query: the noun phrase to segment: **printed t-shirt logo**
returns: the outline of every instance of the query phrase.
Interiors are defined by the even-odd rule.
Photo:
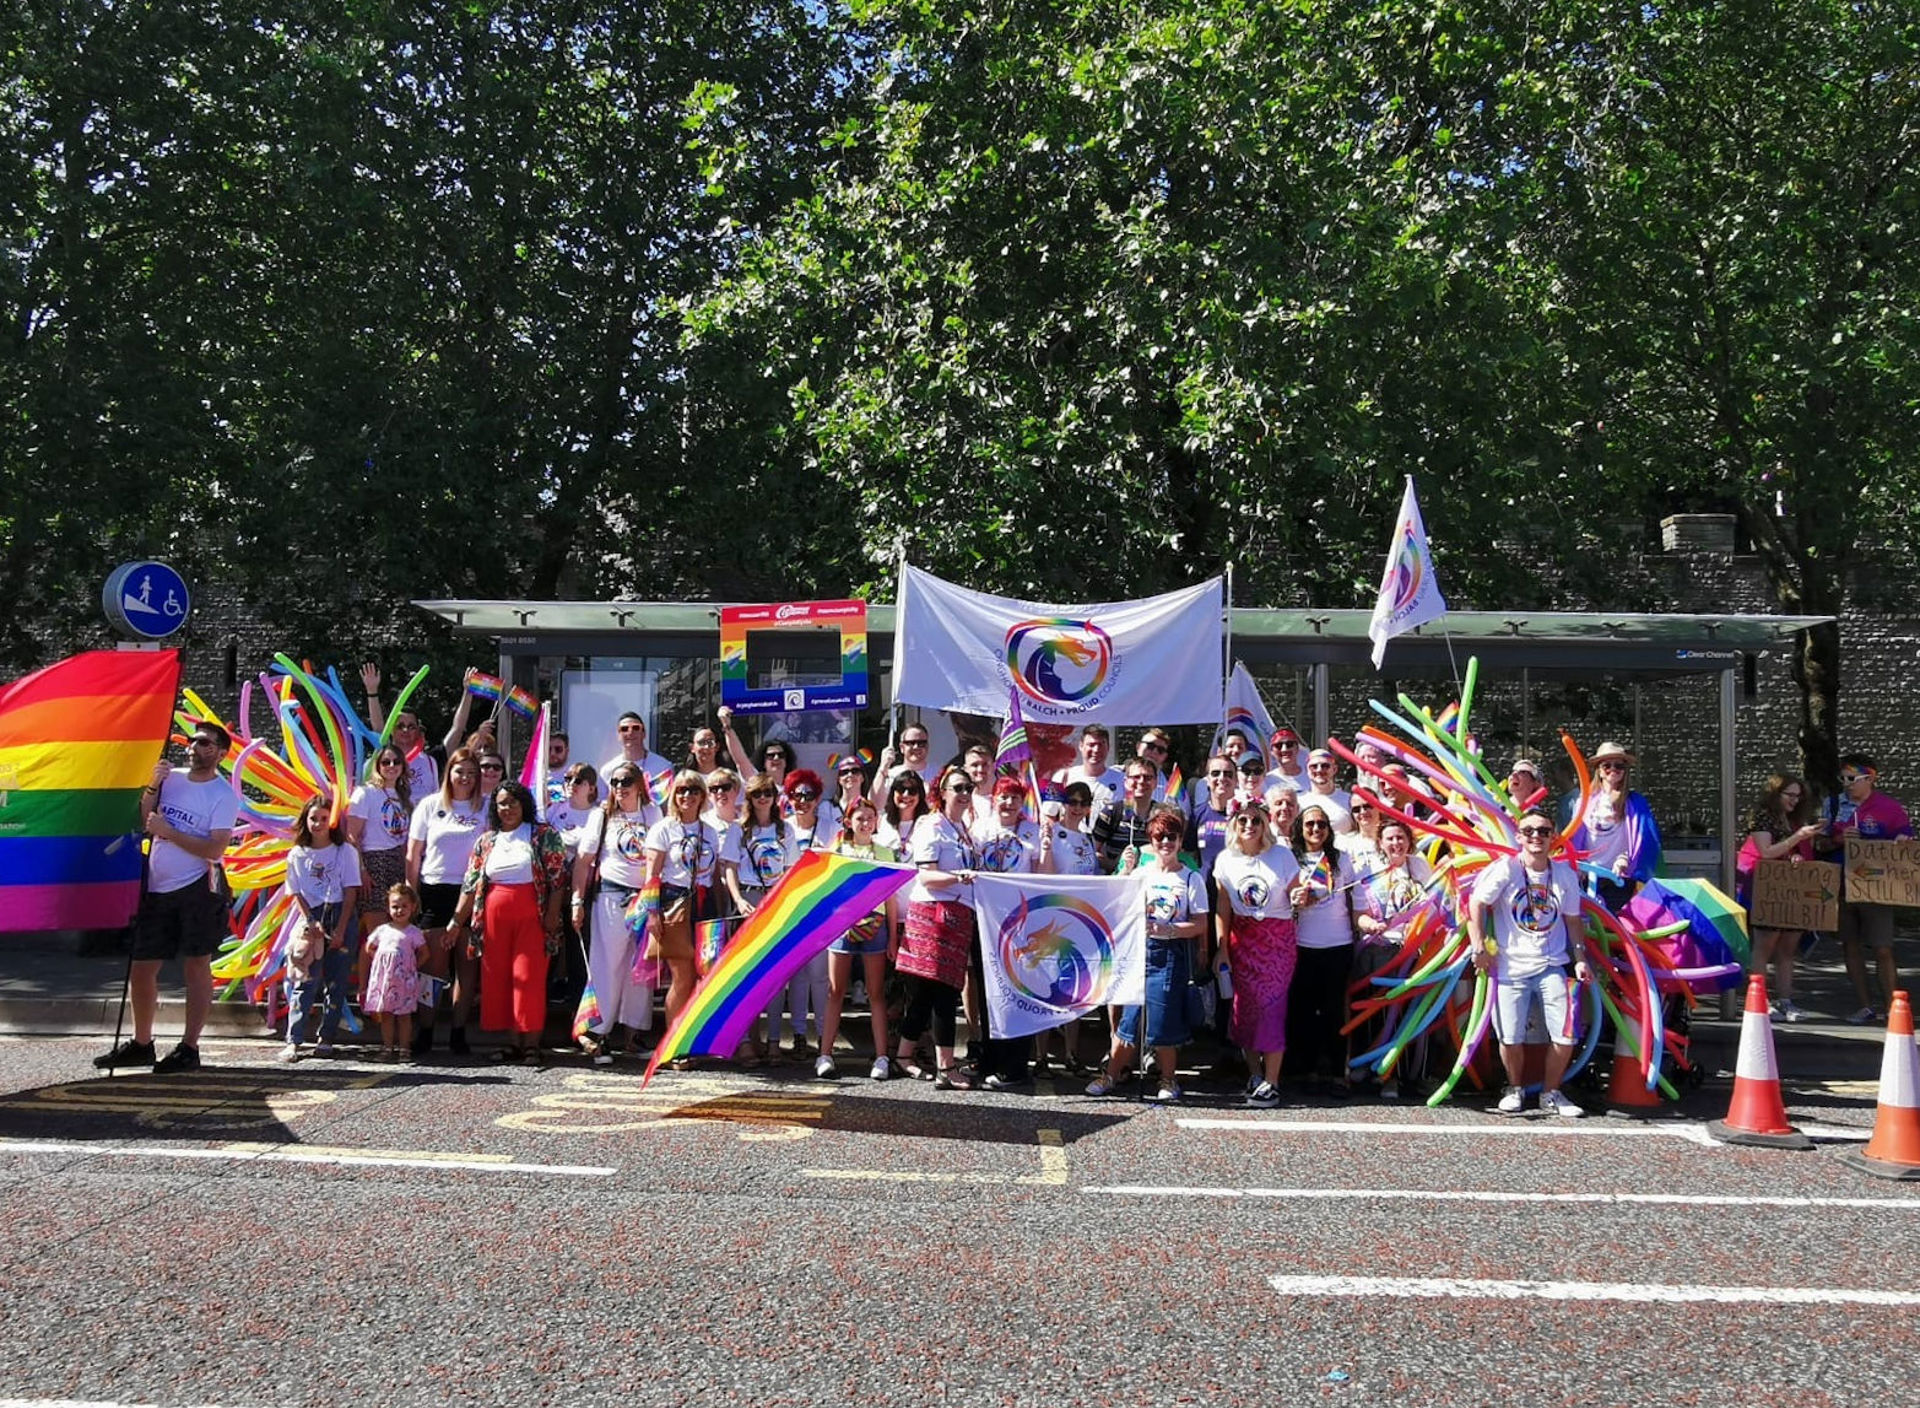
[[[1099,1004],[1112,986],[1114,975],[1114,935],[1100,910],[1081,898],[1057,895],[1040,895],[1023,901],[1003,923],[997,938],[1003,971],[1024,996],[1057,1007],[1085,1007]]]
[[[381,824],[387,836],[391,839],[398,840],[406,835],[408,827],[408,817],[396,798],[388,796],[381,800]]]
[[[1006,634],[1006,662],[1010,677],[1021,692],[1036,702],[1055,707],[1090,706],[1110,679],[1114,662],[1112,641],[1106,632],[1089,620],[1065,618],[1036,618],[1015,623]]]
[[[1510,903],[1511,917],[1520,929],[1531,934],[1546,935],[1560,916],[1559,898],[1552,884],[1529,880],[1514,891]]]
[[[643,828],[629,821],[623,817],[616,822],[617,833],[614,839],[614,846],[619,855],[627,861],[637,863],[642,859],[644,834]]]
[[[1240,879],[1234,890],[1235,899],[1241,907],[1250,912],[1263,910],[1271,891],[1267,878],[1259,874],[1248,874]]]

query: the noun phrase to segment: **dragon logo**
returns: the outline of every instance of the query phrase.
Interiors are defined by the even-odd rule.
[[[1085,1008],[1102,1003],[1114,979],[1114,936],[1105,918],[1096,907],[1078,898],[1059,895],[1040,895],[1023,901],[1002,925],[998,937],[1002,969],[1019,991],[1033,1000],[1056,1007]]]
[[[1017,622],[1006,634],[1006,664],[1016,688],[1035,702],[1057,708],[1087,705],[1106,684],[1113,666],[1113,647],[1109,635],[1091,621],[1062,618],[1042,618]]]

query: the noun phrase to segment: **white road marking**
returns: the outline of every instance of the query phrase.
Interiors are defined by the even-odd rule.
[[[1301,1133],[1324,1133],[1375,1136],[1456,1136],[1513,1137],[1579,1136],[1601,1138],[1657,1137],[1682,1139],[1709,1147],[1725,1147],[1707,1135],[1704,1124],[1694,1121],[1632,1123],[1603,1119],[1581,1122],[1516,1119],[1493,1123],[1427,1123],[1347,1120],[1228,1118],[1195,1118],[1178,1119],[1179,1128],[1270,1135]],[[1864,1141],[1870,1138],[1870,1130],[1842,1126],[1808,1125],[1801,1129],[1811,1139],[1829,1141]]]
[[[1279,1294],[1289,1296],[1562,1300],[1580,1302],[1602,1301],[1695,1304],[1700,1302],[1835,1305],[1920,1306],[1920,1293],[1809,1287],[1712,1286],[1679,1284],[1328,1276],[1272,1276],[1268,1281]]]
[[[453,1169],[491,1173],[524,1173],[568,1177],[610,1177],[619,1171],[616,1167],[508,1162],[504,1157],[424,1151],[392,1151],[306,1148],[302,1146],[245,1144],[210,1147],[107,1147],[83,1143],[0,1140],[0,1155],[86,1155],[129,1158],[167,1158],[214,1161],[291,1163],[392,1168]]]
[[[1374,1202],[1388,1201],[1505,1204],[1562,1204],[1804,1209],[1889,1209],[1920,1213],[1920,1199],[1762,1195],[1751,1196],[1661,1193],[1553,1192],[1482,1190],[1281,1188],[1138,1185],[1084,1186],[1080,1191],[1088,1196]]]
[[[1041,1168],[1038,1175],[1017,1175],[994,1172],[965,1172],[807,1168],[800,1171],[807,1178],[855,1182],[926,1183],[1039,1186],[1064,1186],[1068,1180],[1068,1166],[1061,1131],[1043,1127],[1037,1131]]]

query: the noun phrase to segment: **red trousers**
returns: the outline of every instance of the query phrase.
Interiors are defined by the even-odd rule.
[[[486,892],[480,988],[480,1024],[483,1029],[535,1034],[545,1026],[548,964],[543,919],[532,884],[489,884]]]

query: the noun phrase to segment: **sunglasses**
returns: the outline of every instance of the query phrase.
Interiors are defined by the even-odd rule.
[[[1150,844],[1159,845],[1166,845],[1177,844],[1181,838],[1178,834],[1161,832],[1149,835]]]
[[[619,777],[610,780],[610,786],[616,790],[638,787],[639,779],[632,777]]]
[[[747,798],[758,800],[773,800],[779,795],[776,789],[767,788],[750,790],[746,794]]]
[[[1209,770],[1206,774],[1207,778],[1212,779],[1231,779],[1235,774],[1230,770]]]
[[[504,773],[504,765],[500,763],[490,762],[484,762],[479,765],[479,771],[482,773]]]
[[[1310,819],[1301,822],[1301,830],[1331,829],[1331,823],[1324,820]]]
[[[951,795],[962,795],[974,793],[975,787],[971,782],[955,782],[948,785],[947,792]]]
[[[673,789],[673,796],[678,797],[703,795],[705,790],[703,787],[684,786]]]
[[[1872,774],[1861,772],[1842,772],[1840,776],[1843,784],[1850,785],[1855,782],[1868,778]]]
[[[723,782],[710,785],[709,791],[717,793],[730,793],[734,791],[736,784],[729,782]]]
[[[1518,833],[1522,838],[1543,838],[1552,836],[1554,832],[1551,827],[1541,826],[1520,827]]]
[[[1266,819],[1262,816],[1245,814],[1235,818],[1235,825],[1241,827],[1251,827],[1261,825]]]
[[[1355,804],[1350,809],[1350,814],[1356,816],[1367,814],[1371,814],[1376,810],[1372,806],[1364,804]]]
[[[397,769],[404,766],[403,761],[397,758],[386,758],[379,760],[378,766],[382,768],[392,768]]]
[[[1143,741],[1141,745],[1142,750],[1163,753],[1168,752],[1168,745],[1155,741]]]
[[[619,734],[623,734],[639,733],[644,731],[643,726],[634,724],[621,725],[618,729]]]
[[[818,791],[807,788],[801,788],[793,791],[791,795],[796,802],[808,802],[817,800],[820,795]]]
[[[915,739],[902,739],[902,748],[925,748],[929,746],[929,740],[924,738],[919,738]]]
[[[1611,761],[1600,764],[1600,770],[1607,772],[1624,772],[1628,769],[1625,763],[1614,761]]]

